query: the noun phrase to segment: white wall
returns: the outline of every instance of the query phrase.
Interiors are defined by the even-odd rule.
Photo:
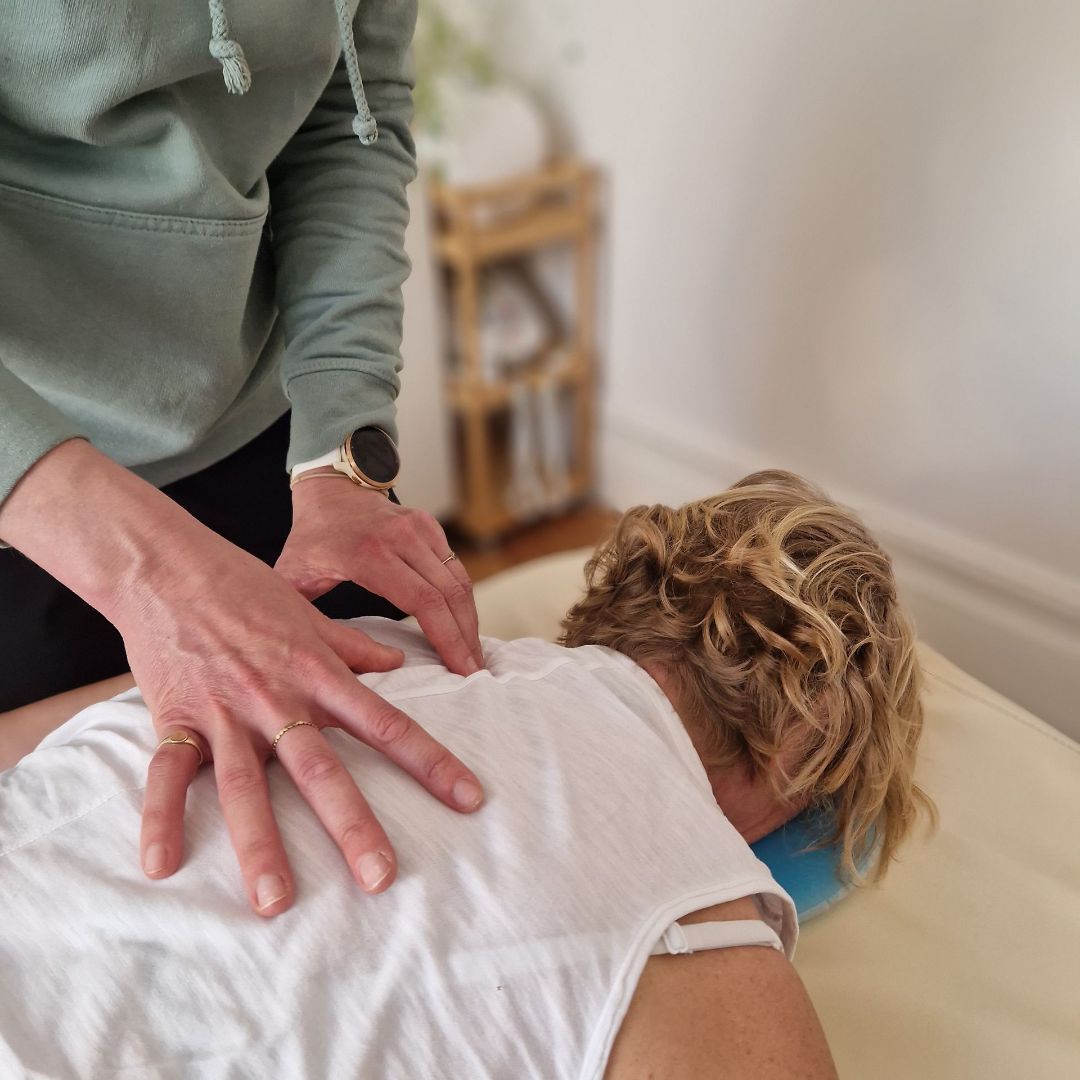
[[[404,363],[402,389],[397,405],[398,442],[402,460],[402,479],[395,489],[404,504],[444,518],[455,505],[451,420],[446,408],[444,386],[445,333],[438,275],[431,239],[431,220],[425,180],[420,178],[409,187],[410,220],[404,244],[413,268],[403,288],[404,313],[402,355]]]
[[[891,548],[924,636],[981,678],[1080,737],[1080,724],[1080,363],[1080,4],[991,0],[913,0],[881,6],[852,0],[747,4],[733,0],[672,0],[661,6],[597,0],[556,12],[539,0],[519,0],[498,28],[504,62],[542,92],[569,125],[583,153],[609,172],[605,490],[615,502],[689,497],[717,488],[761,462],[802,470],[863,511]]]

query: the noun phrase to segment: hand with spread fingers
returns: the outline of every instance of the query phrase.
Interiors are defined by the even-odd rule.
[[[396,505],[380,492],[358,486],[331,470],[293,487],[293,527],[275,568],[303,595],[313,600],[343,581],[351,581],[384,598],[414,617],[450,671],[467,676],[485,665],[478,632],[478,619],[468,574],[451,551],[440,524],[428,513]]]
[[[123,626],[133,673],[151,710],[160,741],[150,764],[144,805],[141,848],[144,872],[158,879],[176,871],[182,858],[184,801],[199,766],[212,760],[221,805],[254,910],[265,916],[280,913],[293,902],[294,885],[270,803],[265,763],[275,755],[338,845],[357,883],[368,892],[380,892],[392,883],[397,865],[392,845],[354,781],[322,734],[325,727],[338,727],[384,753],[449,806],[467,813],[483,800],[480,785],[468,769],[405,714],[358,682],[352,672],[389,670],[401,663],[401,653],[319,613],[279,575],[248,555],[222,544],[216,554],[142,604],[137,625]]]

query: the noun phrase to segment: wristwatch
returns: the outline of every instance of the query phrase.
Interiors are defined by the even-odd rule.
[[[346,435],[339,447],[320,458],[297,464],[291,471],[291,486],[309,471],[329,465],[359,486],[385,492],[396,482],[400,469],[400,460],[397,448],[390,436],[379,427],[367,426],[355,430]]]

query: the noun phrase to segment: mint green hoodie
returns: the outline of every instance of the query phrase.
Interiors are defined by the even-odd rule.
[[[407,183],[415,175],[408,48],[415,23],[413,0],[288,0],[5,0],[0,7],[0,502],[39,456],[74,434],[85,435],[104,452],[159,486],[194,472],[240,448],[292,406],[290,465],[329,452],[351,428],[374,423],[392,432],[398,380]],[[344,61],[356,47],[353,87]]]

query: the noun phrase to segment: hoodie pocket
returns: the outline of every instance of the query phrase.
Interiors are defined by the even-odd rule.
[[[238,399],[269,340],[275,321],[273,264],[265,224],[266,214],[236,221],[145,214],[86,205],[0,185],[0,360],[42,396],[81,424],[103,451],[128,465],[179,455],[193,448]]]

